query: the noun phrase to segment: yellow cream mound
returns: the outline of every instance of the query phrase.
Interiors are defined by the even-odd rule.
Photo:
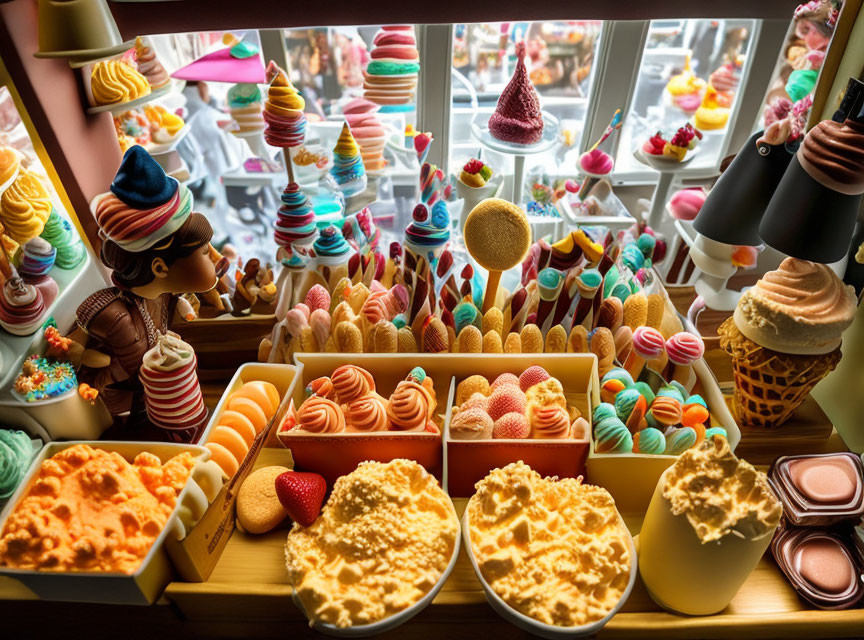
[[[452,556],[458,533],[458,522],[452,503],[433,477],[415,462],[397,458],[389,463],[363,462],[353,472],[338,479],[318,519],[307,529],[295,523],[287,539],[285,552],[289,578],[310,620],[345,627],[369,624],[389,617],[418,602],[440,579]]]
[[[96,106],[129,102],[150,94],[151,88],[147,79],[132,66],[121,60],[108,60],[95,63],[91,73],[91,91]]]
[[[469,529],[472,551],[484,578],[505,602],[520,613],[547,624],[565,627],[589,624],[606,616],[622,598],[630,577],[631,561],[628,534],[609,493],[600,487],[582,484],[580,479],[545,480],[527,465],[520,461],[493,471],[476,485],[476,492],[467,505]]]
[[[106,572],[130,574],[137,570],[174,510],[177,498],[187,481],[196,460],[186,451],[162,464],[158,456],[142,451],[130,465],[121,455],[81,444],[72,446],[43,461],[37,476],[6,522],[0,541],[0,566],[31,570],[63,572]]]
[[[716,436],[682,454],[666,474],[663,495],[670,503],[674,515],[685,515],[702,543],[718,540],[733,531],[747,539],[756,539],[772,532],[777,526],[782,514],[782,505],[769,487],[766,475],[745,461],[738,459],[731,450],[727,439]]]

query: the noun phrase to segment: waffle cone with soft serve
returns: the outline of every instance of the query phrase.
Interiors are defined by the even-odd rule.
[[[851,324],[856,308],[854,291],[842,283],[826,265],[790,258],[786,258],[777,270],[768,273],[740,299],[733,317],[726,320],[718,330],[720,345],[732,358],[735,382],[734,405],[739,420],[747,426],[776,427],[788,420],[814,386],[835,368],[841,357],[840,344],[842,332]]]

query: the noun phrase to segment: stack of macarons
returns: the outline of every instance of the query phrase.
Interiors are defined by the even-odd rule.
[[[614,368],[601,379],[601,402],[593,411],[595,451],[599,453],[637,453],[655,455],[678,455],[702,442],[705,438],[715,435],[726,437],[726,431],[722,426],[710,426],[710,414],[704,399],[698,395],[689,395],[683,386],[675,380],[657,389],[656,394],[646,382],[634,382],[632,376],[623,368]]]
[[[280,401],[279,392],[273,384],[265,381],[251,381],[245,383],[237,390],[230,395],[225,405],[225,410],[218,418],[215,426],[209,434],[205,445],[211,452],[211,457],[223,470],[230,479],[235,475],[246,456],[256,436],[265,429],[278,408]]]

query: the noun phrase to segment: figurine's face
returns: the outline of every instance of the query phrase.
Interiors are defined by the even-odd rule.
[[[796,26],[796,34],[799,38],[803,39],[806,45],[809,50],[822,50],[826,49],[830,41],[830,36],[825,35],[814,25],[812,21],[806,20],[800,20]]]
[[[205,292],[213,288],[217,282],[215,266],[211,258],[211,248],[209,243],[201,246],[188,256],[176,259],[169,268],[161,258],[154,259],[151,267],[155,277],[153,284],[157,285],[161,292],[178,294],[187,293],[200,293]]]

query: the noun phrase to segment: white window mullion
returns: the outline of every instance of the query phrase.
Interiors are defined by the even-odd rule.
[[[421,70],[419,74],[417,98],[417,131],[431,131],[434,136],[434,141],[429,152],[428,161],[439,166],[448,176],[449,140],[451,100],[451,73],[453,24],[418,25],[418,47],[420,52]]]

